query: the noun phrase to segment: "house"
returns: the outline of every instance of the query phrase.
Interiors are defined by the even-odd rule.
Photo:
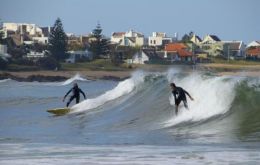
[[[144,63],[149,61],[149,57],[147,53],[145,51],[141,50],[142,51],[138,51],[138,52],[134,54],[132,61],[132,63],[137,64],[146,64]]]
[[[202,51],[208,54],[208,56],[214,57],[219,56],[223,56],[223,47],[224,43],[222,42],[221,41],[216,35],[206,35],[203,40],[202,40],[198,46],[199,46]]]
[[[93,55],[92,52],[91,52],[87,50],[83,51],[71,51],[67,52],[69,53],[69,58],[65,60],[67,63],[75,63],[82,60],[82,61],[87,60],[91,60],[93,59]]]
[[[161,46],[165,46],[167,44],[172,42],[173,40],[173,38],[169,37],[166,36],[166,33],[158,32],[154,32],[153,31],[152,36],[151,35],[148,39],[148,45],[151,46],[156,46],[154,47]]]
[[[218,42],[222,41],[219,39],[220,38],[215,35],[206,35],[202,41],[203,44],[212,44]]]
[[[170,60],[171,62],[176,61],[192,61],[193,53],[190,51],[188,51],[188,47],[185,44],[181,43],[170,43],[166,45],[164,51],[164,58]]]
[[[0,58],[1,58],[7,61],[9,57],[10,58],[11,57],[7,52],[7,46],[5,45],[0,44]]]
[[[67,41],[68,45],[73,44],[81,44],[81,38],[73,34],[67,34]]]
[[[247,48],[254,47],[260,47],[260,41],[253,41],[247,45]]]
[[[112,43],[116,43],[122,46],[130,46],[134,47],[137,46],[141,46],[145,45],[145,39],[143,34],[136,32],[132,30],[131,30],[127,32],[116,32],[112,33],[111,40]]]
[[[159,58],[161,57],[159,57],[154,49],[143,49],[135,53],[132,59],[132,63],[137,64],[144,64],[150,62],[156,62],[161,59]]]
[[[113,32],[111,38],[111,42],[114,43],[119,43],[117,44],[121,45],[124,39],[125,33],[126,32]]]
[[[49,36],[51,32],[52,27],[48,26],[49,27],[40,27],[42,31],[42,35],[45,37],[49,37]]]
[[[42,33],[42,29],[35,24],[21,23],[3,23],[3,28],[5,32],[10,31],[12,31],[18,34],[27,34],[32,36],[36,36],[36,35],[40,36],[44,35]]]
[[[46,57],[45,51],[39,52],[34,51],[30,51],[30,52],[26,54],[26,58],[30,59],[34,60],[32,59],[37,59],[41,58]]]
[[[259,61],[260,57],[260,46],[256,47],[251,47],[246,50],[246,58],[250,59],[254,59],[257,60],[258,59]]]
[[[202,41],[202,39],[198,36],[194,34],[193,35],[190,40],[191,42],[197,45],[199,45]]]
[[[49,42],[48,37],[40,36],[42,37],[32,37],[32,39],[33,43],[37,43],[46,45],[47,43],[48,45],[48,40]]]
[[[6,38],[7,37],[11,37],[15,35],[20,35],[20,41],[22,44],[24,43],[28,45],[30,45],[36,42],[39,43],[44,44],[48,44],[48,37],[50,33],[51,28],[49,27],[39,27],[35,24],[21,23],[3,23],[3,30]]]
[[[241,41],[223,41],[224,45],[223,46],[223,53],[224,57],[234,59],[244,59],[246,56],[246,48],[245,44]]]

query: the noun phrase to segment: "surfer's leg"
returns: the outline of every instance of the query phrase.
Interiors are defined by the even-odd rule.
[[[175,103],[175,113],[177,116],[178,112],[178,107],[181,101],[180,97],[179,99],[178,97]]]
[[[188,107],[187,100],[183,100],[184,106],[186,109],[190,109]]]
[[[76,104],[78,104],[80,100],[80,97],[78,95],[76,98]]]
[[[178,112],[178,105],[176,105],[175,108],[175,113],[177,116]]]
[[[74,95],[72,96],[71,96],[66,105],[68,107],[71,102],[75,97]]]

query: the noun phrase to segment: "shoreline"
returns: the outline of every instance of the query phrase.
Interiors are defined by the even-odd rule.
[[[129,78],[131,75],[131,71],[26,71],[16,72],[4,71],[0,71],[0,80],[9,79],[10,79],[18,81],[30,82],[34,81],[43,82],[55,82],[64,81],[71,78],[77,74],[89,80],[99,80],[97,79],[105,80],[109,80],[120,81]]]
[[[8,79],[12,79],[18,81],[33,82],[31,81],[47,82],[51,82],[64,81],[78,74],[83,77],[90,80],[109,80],[120,81],[131,77],[131,73],[139,69],[144,71],[161,72],[166,70],[172,67],[183,67],[176,65],[143,65],[145,66],[140,66],[132,70],[122,71],[92,71],[88,70],[72,71],[23,71],[19,72],[5,71],[0,71],[0,80]],[[215,73],[220,76],[228,75],[239,76],[260,77],[260,65],[241,65],[227,64],[212,63],[208,64],[199,64],[195,66],[197,70],[205,71],[209,71]],[[187,68],[192,68],[191,64],[190,66],[183,66]]]

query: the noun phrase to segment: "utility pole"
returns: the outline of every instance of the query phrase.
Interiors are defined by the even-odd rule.
[[[230,50],[230,45],[228,45],[228,64],[229,62]]]

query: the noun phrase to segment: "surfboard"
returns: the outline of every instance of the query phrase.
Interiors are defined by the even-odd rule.
[[[72,110],[70,108],[64,107],[66,108],[61,108],[51,109],[47,110],[47,112],[57,115],[64,115],[70,112]]]

